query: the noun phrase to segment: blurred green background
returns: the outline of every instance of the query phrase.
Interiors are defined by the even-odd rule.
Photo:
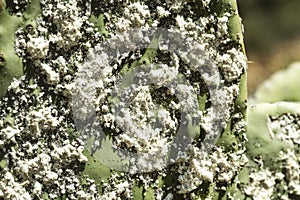
[[[287,67],[289,63],[299,60],[300,62],[300,0],[238,0],[239,11],[243,21],[245,32],[245,42],[247,54],[249,62],[248,77],[248,84],[249,94],[253,93],[256,87],[277,70]]]

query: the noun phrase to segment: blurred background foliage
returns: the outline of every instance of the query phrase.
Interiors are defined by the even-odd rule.
[[[248,86],[249,94],[253,93],[258,85],[271,76],[274,72],[287,67],[291,62],[300,60],[300,0],[238,0],[239,11],[243,21],[245,32],[245,44],[249,61],[248,80]]]

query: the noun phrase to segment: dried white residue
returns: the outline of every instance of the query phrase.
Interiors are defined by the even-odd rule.
[[[23,76],[18,80],[14,80],[8,90],[8,96],[0,100],[0,147],[1,161],[6,159],[7,165],[0,173],[0,199],[41,199],[45,198],[54,199],[67,195],[67,199],[95,199],[98,195],[97,187],[93,180],[80,176],[87,159],[83,154],[84,143],[71,134],[76,134],[74,125],[71,121],[71,111],[69,103],[70,94],[73,87],[72,81],[74,72],[78,63],[82,62],[85,49],[89,48],[92,41],[99,37],[92,25],[86,22],[91,12],[83,2],[77,1],[41,0],[42,13],[37,19],[35,28],[30,32],[22,28],[18,30],[15,45],[17,54],[22,58],[24,63],[31,62],[26,68],[33,74]],[[88,38],[84,35],[93,32],[93,38]]]
[[[124,174],[121,174],[115,173],[111,175],[111,177],[108,182],[104,184],[105,190],[103,195],[101,198],[101,199],[105,200],[109,200],[122,199],[120,198],[126,199],[130,199],[132,196],[132,192],[133,180],[127,180],[126,176],[124,176]]]
[[[104,11],[103,19],[108,36],[99,32],[99,24],[90,23],[88,18],[98,12],[91,1],[41,0],[41,13],[36,20],[36,26],[30,31],[21,27],[16,34],[15,50],[22,59],[28,73],[18,80],[14,80],[9,88],[8,95],[0,101],[0,153],[9,165],[0,172],[0,199],[40,199],[44,198],[55,199],[64,196],[68,199],[132,199],[137,189],[144,188],[142,196],[151,195],[156,199],[194,198],[202,184],[208,184],[213,191],[226,191],[246,161],[244,154],[244,139],[245,125],[242,113],[232,115],[239,92],[239,81],[246,68],[246,59],[238,44],[233,47],[226,45],[230,42],[227,24],[231,13],[218,16],[214,13],[209,14],[210,0],[203,0],[194,8],[195,1],[171,0],[156,1],[144,0],[132,2],[115,0],[101,1],[99,9]],[[109,130],[104,134],[112,140],[113,148],[122,149],[141,156],[131,158],[129,172],[121,173],[111,170],[109,179],[101,184],[101,192],[94,181],[81,175],[87,159],[83,154],[86,145],[77,135],[75,120],[86,122],[95,116],[103,130]],[[204,151],[205,145],[200,143],[204,140],[212,142],[218,134],[218,124],[224,126],[231,117],[236,121],[232,126],[233,135],[237,137],[238,145],[225,147],[220,144],[212,147],[211,151]],[[159,44],[159,51],[143,55],[153,37],[143,33],[154,27],[160,27],[168,30],[168,34],[172,36],[170,41],[164,41]],[[192,139],[186,150],[180,147],[180,140]],[[161,181],[170,176],[172,180],[162,188]],[[290,187],[297,191],[297,182],[290,182]],[[178,150],[178,155],[172,156],[169,149]],[[132,67],[136,61],[145,60],[137,67]],[[209,11],[204,18],[198,10]],[[131,28],[144,28],[140,32],[135,30],[130,34]],[[95,147],[101,146],[101,140],[95,140]],[[183,136],[176,138],[179,129]],[[289,158],[281,157],[286,162],[290,162]],[[136,45],[136,41],[141,41],[141,46]],[[157,54],[151,61],[150,56]],[[295,140],[294,135],[288,135]],[[146,193],[153,190],[153,194]]]
[[[160,20],[175,13],[174,23],[168,29],[170,34],[179,35],[171,42],[180,42],[181,38],[185,38],[186,51],[182,50],[177,51],[178,55],[172,55],[171,63],[161,63],[158,59],[156,64],[146,66],[147,70],[125,71],[132,74],[131,79],[119,78],[119,72],[111,73],[119,67],[106,64],[113,60],[119,63],[127,58],[139,59],[142,55],[138,53],[131,57],[118,50],[118,60],[114,55],[99,53],[99,48],[90,53],[90,57],[80,68],[78,75],[78,84],[84,83],[83,89],[78,93],[83,100],[82,106],[91,97],[95,96],[95,104],[81,109],[89,109],[94,107],[101,125],[112,130],[114,148],[122,148],[139,155],[131,159],[130,173],[157,171],[158,175],[164,177],[169,172],[165,170],[165,165],[172,142],[176,134],[176,130],[180,125],[180,120],[174,116],[177,111],[195,111],[193,116],[186,116],[186,118],[197,119],[200,127],[209,135],[214,128],[214,120],[219,117],[216,113],[223,108],[222,117],[226,121],[230,118],[234,103],[239,93],[239,85],[233,83],[239,80],[246,67],[246,60],[241,49],[233,48],[223,51],[218,51],[216,47],[229,41],[223,39],[228,33],[227,21],[231,14],[227,13],[220,17],[213,16],[201,17],[196,21],[192,18],[193,14],[191,7],[187,15],[179,14],[182,8],[187,4],[183,1],[167,2],[158,6],[156,10],[151,10],[150,4],[136,3],[130,3],[124,7],[124,13],[106,14],[106,18],[110,19],[106,25],[111,32],[115,30],[123,32],[133,28],[151,26],[155,27],[164,26]],[[195,195],[192,191],[196,190],[201,184],[206,183],[213,185],[214,189],[225,191],[247,160],[244,154],[243,143],[237,145],[239,149],[238,152],[226,152],[223,147],[215,147],[210,153],[206,153],[199,147],[191,145],[189,152],[178,152],[179,156],[172,161],[174,165],[170,170],[175,171],[179,184],[177,188],[170,189],[170,199],[174,191],[186,198]],[[212,98],[217,97],[211,102],[220,105],[200,112],[195,101],[197,87],[193,87],[186,79],[178,78],[182,75],[186,78],[196,72],[199,71],[208,87],[220,87],[210,94]],[[128,49],[134,48],[135,40],[144,42],[149,40],[147,35],[143,36],[142,32],[135,31],[134,38],[130,34],[116,35],[111,34],[109,42],[110,46]],[[131,190],[130,177],[124,176],[119,184],[119,178],[112,178],[109,183],[104,185],[106,198],[117,199],[117,195],[128,194],[127,188]],[[157,104],[159,93],[153,94],[151,83],[157,88],[164,86],[168,88],[167,93],[174,96],[177,101],[170,101],[167,107]],[[245,124],[241,113],[237,113],[234,117],[237,123],[232,126],[236,134],[241,134],[240,138],[244,138]],[[179,74],[179,59],[191,65]],[[86,114],[86,110],[78,111],[76,116],[83,119]],[[168,50],[168,42],[160,45],[161,50]],[[207,27],[215,23],[219,25],[207,32]],[[162,198],[159,188],[156,193],[156,199]],[[149,23],[148,19],[153,16],[158,17]],[[143,184],[145,188],[156,179]],[[210,1],[204,1],[202,7],[208,5]],[[120,98],[113,95],[116,91]],[[220,86],[227,81],[227,86]],[[169,98],[163,98],[164,102]],[[220,189],[217,185],[223,185]],[[98,84],[92,86],[93,82]],[[96,87],[98,92],[94,92]],[[136,8],[140,8],[139,12]]]
[[[117,30],[122,32],[127,30],[130,28],[137,28],[141,27],[145,25],[147,19],[149,19],[150,15],[150,10],[149,12],[148,6],[143,3],[139,2],[135,2],[129,4],[125,7],[121,17],[113,17],[116,21],[116,26]]]
[[[50,198],[56,198],[61,196],[61,194],[70,193],[70,199],[77,199],[82,196],[89,198],[93,197],[97,191],[89,188],[87,192],[80,183],[82,179],[76,172],[87,159],[83,154],[83,143],[79,140],[70,141],[69,136],[67,132],[68,124],[50,99],[44,100],[41,96],[44,95],[40,93],[40,97],[36,98],[30,95],[35,86],[31,85],[25,89],[25,83],[21,82],[17,93],[21,96],[20,100],[16,100],[14,108],[10,107],[8,101],[4,99],[1,103],[2,108],[1,113],[1,129],[0,133],[2,154],[4,153],[4,158],[9,162],[9,168],[5,168],[1,173],[0,190],[0,196],[9,199],[19,198],[24,199],[31,199],[35,196],[41,197],[46,192]],[[10,109],[12,113],[8,124],[8,117],[3,118]],[[40,103],[37,107],[31,104],[33,99]],[[88,185],[93,186],[93,182],[87,179]],[[9,93],[13,91],[12,86]]]
[[[284,191],[288,194],[286,194],[289,198],[294,196],[296,197],[300,197],[300,156],[299,152],[300,142],[300,116],[296,114],[284,114],[280,116],[271,116],[271,122],[270,126],[273,133],[275,137],[276,137],[285,143],[286,149],[280,152],[277,159],[278,165],[278,171],[282,171],[284,177],[281,183],[282,185],[276,185],[275,189],[280,189],[285,184]]]
[[[4,197],[4,196],[8,199],[16,199],[18,198],[26,200],[30,200],[32,199],[31,196],[24,186],[25,183],[26,185],[26,182],[22,183],[20,183],[17,181],[15,181],[15,179],[12,173],[8,172],[5,174],[3,174],[0,183],[0,197]]]
[[[158,18],[166,17],[170,15],[171,14],[167,9],[166,11],[163,7],[159,6],[158,5],[157,10]]]
[[[19,129],[15,127],[7,126],[7,127],[0,130],[0,139],[1,137],[0,143],[0,147],[4,145],[5,143],[9,143],[10,141],[14,141],[15,139],[14,137],[17,135],[19,135],[20,131]]]
[[[230,183],[241,168],[241,163],[245,164],[247,162],[247,158],[243,155],[243,152],[239,152],[242,154],[233,155],[235,154],[226,153],[222,148],[217,147],[212,152],[208,154],[202,150],[198,148],[191,148],[189,154],[184,157],[181,157],[181,161],[180,166],[178,170],[180,174],[178,179],[180,183],[178,192],[183,194],[188,193],[194,190],[204,183],[208,183],[215,186],[219,183]],[[225,186],[218,188],[220,190],[226,190]]]
[[[260,171],[256,172],[250,173],[249,178],[249,184],[244,188],[245,194],[246,194],[253,197],[253,199],[257,200],[261,199],[262,200],[272,199],[273,195],[274,191],[275,193],[274,186],[276,185],[276,181],[280,181],[282,180],[284,176],[282,173],[278,173],[274,175],[269,169],[261,169]]]
[[[220,60],[220,61],[219,65],[222,72],[226,81],[231,82],[238,79],[241,75],[245,69],[244,66],[246,66],[246,60],[244,59],[244,55],[241,51],[234,48],[228,51],[227,52],[227,53],[219,55],[218,60]]]
[[[288,145],[292,147],[296,147],[300,145],[300,125],[299,116],[290,114],[286,114],[279,117],[271,117],[270,127],[273,134],[274,135],[279,139],[283,141]]]
[[[41,63],[41,67],[42,71],[46,74],[47,78],[47,79],[49,82],[50,83],[58,83],[59,79],[59,74],[52,69],[48,64]]]
[[[51,25],[56,27],[58,33],[47,35],[51,38],[48,40],[53,42],[57,45],[57,49],[62,48],[65,50],[69,50],[72,47],[78,44],[78,40],[83,37],[81,29],[83,26],[84,22],[88,20],[88,15],[81,15],[85,12],[90,12],[87,10],[81,10],[78,4],[79,2],[75,0],[71,0],[67,2],[63,1],[57,1],[53,4],[47,0],[42,0],[41,3],[43,6],[43,16],[47,18],[51,23]],[[46,30],[48,29],[43,29]]]
[[[39,36],[40,37],[29,36],[29,41],[27,43],[27,51],[33,59],[34,58],[45,58],[49,50],[49,41],[44,38],[45,37]]]

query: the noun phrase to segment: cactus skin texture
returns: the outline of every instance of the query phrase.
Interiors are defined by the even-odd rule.
[[[297,83],[298,82],[300,74],[300,62],[295,62],[291,64],[290,64],[288,68],[277,72],[273,75],[266,81],[260,86],[258,88],[255,93],[253,97],[249,99],[250,103],[268,102],[272,103],[273,102],[284,101],[295,102],[300,101],[300,85],[295,83]]]
[[[24,14],[24,18],[11,14],[9,9],[6,5],[4,0],[1,0],[1,5],[2,9],[0,12],[0,72],[0,97],[3,97],[6,93],[7,88],[10,84],[13,78],[19,78],[23,73],[23,66],[22,61],[17,55],[14,49],[15,37],[15,33],[20,27],[24,26],[24,27],[30,24],[34,27],[35,18],[40,12],[39,0],[33,0],[27,8]]]
[[[140,180],[139,174],[132,177],[133,182],[132,193],[132,198],[136,200],[140,200],[144,199],[149,200],[155,199],[157,195],[156,191],[161,190],[167,193],[174,193],[172,199],[228,199],[235,194],[237,186],[235,182],[235,179],[216,183],[217,176],[210,182],[206,181],[196,187],[190,196],[183,194],[176,193],[178,188],[179,183],[178,178],[179,174],[176,170],[167,172],[165,176],[156,176],[155,172],[152,174],[156,181],[155,185],[151,183],[147,187],[141,184],[145,180]],[[229,114],[230,115],[227,126],[217,142],[217,146],[225,149],[226,156],[230,157],[230,152],[235,156],[239,150],[243,151],[244,136],[243,134],[245,131],[244,126],[238,131],[234,130],[235,126],[238,122],[244,122],[246,118],[246,102],[247,98],[246,81],[246,70],[244,69],[236,80],[238,82],[239,92],[233,103],[234,105]],[[40,12],[39,1],[32,1],[27,10],[28,14],[24,21],[17,17],[9,15],[7,8],[1,15],[0,19],[9,20],[16,25],[11,28],[10,32],[5,32],[1,29],[0,33],[7,37],[6,41],[10,41],[9,48],[0,48],[1,52],[5,61],[1,70],[3,69],[1,80],[5,80],[5,84],[1,85],[1,95],[5,95],[5,91],[11,80],[16,75],[22,75],[22,61],[18,58],[13,49],[14,43],[14,34],[18,27],[27,25]],[[244,50],[241,24],[237,9],[236,0],[212,0],[209,5],[209,9],[203,11],[200,16],[210,15],[217,19],[218,17],[222,18],[226,13],[229,14],[229,21],[226,22],[229,33],[226,33],[227,41],[220,45],[220,49],[224,49],[224,55],[227,50],[235,48],[237,51]],[[118,174],[125,177],[122,172],[116,172],[104,165],[93,157],[86,149],[84,153],[88,160],[82,173],[83,177],[87,176],[93,179],[98,183],[100,195],[105,195],[104,184],[110,184],[109,180],[113,175]],[[100,34],[107,37],[109,30],[106,30],[104,16],[103,14],[97,15],[90,17],[89,21],[94,24],[98,29]],[[151,63],[154,56],[158,48],[152,46],[145,51],[139,62]],[[208,94],[201,97],[200,104],[201,111],[205,111],[205,103],[208,99]],[[47,193],[43,193],[43,199],[50,199]],[[234,117],[235,114],[242,115],[239,119]],[[127,72],[123,67],[121,74]],[[159,37],[152,40],[153,43],[160,38]],[[108,156],[112,156],[112,152],[107,152]],[[67,196],[63,196],[58,199],[65,199]],[[140,63],[133,62],[132,65],[136,65]],[[219,24],[211,24],[216,27]],[[106,144],[111,143],[107,139]],[[169,199],[165,196],[161,198]],[[0,40],[1,44],[5,41]],[[202,1],[196,1],[197,4]],[[229,85],[236,83],[227,83]],[[230,166],[229,169],[236,166]],[[1,25],[5,22],[1,21]],[[216,166],[221,169],[222,167]]]
[[[242,25],[238,13],[236,0],[224,0],[220,1],[211,1],[211,12],[215,12],[219,16],[223,16],[224,13],[231,13],[228,23],[228,28],[229,36],[232,41],[231,45],[240,46],[245,53],[243,41]],[[100,189],[102,188],[103,182],[105,183],[111,175],[111,171],[103,164],[91,156],[89,152],[85,150],[85,155],[89,158],[83,174],[87,175],[95,180],[100,185]],[[225,191],[217,191],[214,184],[204,184],[197,189],[197,198],[195,195],[195,200],[196,198],[226,199],[235,195],[237,187],[236,183],[232,183]],[[247,78],[246,71],[244,71],[239,80],[239,93],[238,97],[235,101],[235,110],[230,114],[232,115],[236,113],[242,113],[244,119],[246,119],[247,97]],[[226,129],[219,139],[217,144],[231,151],[234,149],[233,146],[241,141],[242,136],[238,135],[232,131],[233,124],[237,122],[232,119],[228,123]],[[133,195],[133,199],[138,200],[146,199],[149,200],[154,200],[155,196],[154,191],[159,188],[150,187],[146,188],[137,184],[139,178],[136,178],[136,182],[132,189]],[[176,176],[173,176],[173,172],[169,172],[166,177],[158,177],[157,181],[160,189],[164,190],[165,188],[170,187],[176,188],[177,181]],[[97,17],[92,15],[89,21],[95,24],[98,28],[100,34],[107,36],[107,33],[103,19],[103,14],[101,14]],[[150,53],[147,55],[148,48],[142,59],[149,64],[152,60],[151,56],[156,56]],[[189,198],[174,194],[173,198],[176,199]],[[204,103],[206,99],[205,95],[202,100]],[[202,109],[206,109],[203,106]]]
[[[289,138],[291,134],[297,134],[299,131],[299,126],[297,126],[300,114],[300,102],[298,78],[300,74],[300,63],[296,62],[291,64],[288,68],[277,72],[259,86],[256,92],[250,99],[251,104],[248,109],[247,121],[248,125],[247,137],[248,141],[246,144],[247,154],[249,161],[248,165],[242,170],[239,176],[239,183],[245,188],[237,193],[238,199],[244,199],[247,197],[258,199],[262,198],[259,193],[260,189],[256,188],[250,185],[260,176],[265,176],[269,173],[268,178],[265,177],[266,181],[271,181],[273,176],[277,181],[265,188],[272,192],[266,198],[273,199],[299,199],[299,189],[288,189],[291,183],[296,184],[300,181],[297,175],[299,168],[299,147],[298,143]],[[274,129],[273,120],[279,119],[280,126]],[[277,134],[284,134],[283,139]],[[290,121],[287,119],[294,119],[295,116],[296,121]],[[292,168],[291,162],[294,163]],[[290,162],[286,161],[290,159]]]
[[[248,155],[251,160],[254,160],[256,157],[261,156],[264,162],[264,166],[271,168],[277,167],[276,166],[273,159],[278,155],[281,150],[288,147],[284,142],[276,138],[272,138],[268,124],[268,116],[278,116],[287,113],[296,114],[300,114],[300,106],[298,103],[284,102],[278,102],[273,104],[271,103],[262,103],[250,106],[248,112],[248,130],[247,135],[249,140],[246,146]]]
[[[300,89],[299,84],[296,84],[300,73],[300,62],[294,62],[287,69],[277,72],[273,75],[259,87],[249,102],[253,104],[248,110],[248,131],[247,135],[249,140],[247,148],[249,155],[252,159],[258,155],[262,155],[265,165],[272,168],[274,163],[272,163],[271,159],[278,154],[280,150],[284,149],[286,144],[279,140],[272,138],[269,133],[269,129],[267,125],[268,121],[268,116],[276,116],[288,113],[293,114],[300,114],[300,98],[299,94]],[[254,144],[261,142],[260,147]]]
[[[223,133],[217,141],[217,146],[221,146],[228,152],[233,152],[233,154],[242,149],[239,145],[244,142],[243,131],[237,132],[234,128],[237,123],[237,118],[233,118],[235,114],[242,114],[242,120],[248,120],[248,126],[246,147],[249,160],[248,165],[242,170],[239,176],[239,180],[235,179],[221,186],[216,184],[215,179],[211,183],[205,182],[197,187],[194,191],[194,196],[186,196],[175,193],[179,184],[177,171],[170,171],[164,176],[153,176],[156,180],[156,185],[151,184],[146,187],[142,185],[138,175],[132,177],[133,182],[132,191],[132,198],[136,200],[140,200],[144,199],[149,200],[155,199],[157,190],[167,191],[168,188],[175,188],[169,192],[174,192],[172,199],[245,199],[250,195],[245,193],[241,185],[247,185],[250,181],[251,170],[256,170],[267,169],[273,172],[281,172],[284,166],[277,159],[280,154],[289,150],[295,150],[295,147],[273,136],[270,131],[270,117],[286,115],[287,114],[300,115],[300,105],[295,102],[300,101],[298,84],[295,84],[299,74],[299,64],[294,64],[289,70],[280,72],[269,80],[258,89],[255,97],[251,99],[251,103],[258,103],[249,107],[246,114],[247,102],[246,78],[247,79],[246,71],[243,71],[241,77],[237,80],[239,83],[239,93],[234,103],[234,108],[231,112],[229,121]],[[33,0],[22,14],[23,18],[9,13],[9,9],[4,2],[0,6],[0,97],[5,95],[8,86],[13,78],[23,75],[23,66],[22,61],[16,54],[14,49],[15,33],[19,27],[25,27],[30,24],[35,29],[35,19],[41,11],[39,0]],[[229,49],[233,46],[241,49],[245,52],[243,42],[241,23],[238,14],[236,0],[210,0],[210,9],[200,14],[207,15],[214,13],[216,17],[221,17],[226,13],[230,14],[228,23],[229,39],[231,41],[222,46],[225,50]],[[82,172],[83,179],[87,176],[95,180],[98,185],[99,195],[103,195],[105,184],[110,184],[110,178],[117,174],[121,177],[125,177],[124,173],[114,171],[93,157],[87,149],[83,153],[88,160]],[[101,35],[107,38],[109,33],[105,26],[105,18],[104,13],[95,13],[89,18],[89,22],[94,24]],[[155,45],[147,49],[139,61],[132,62],[131,68],[143,61],[148,64],[151,63],[157,52]],[[111,151],[111,141],[108,136],[106,141],[101,144],[108,147],[103,154],[109,158],[118,156]],[[208,95],[203,95],[199,101],[201,111],[205,111],[205,105]],[[8,167],[6,160],[0,160],[0,171]],[[49,195],[45,192],[42,196],[43,199],[50,199]],[[128,68],[124,67],[121,72],[122,75],[128,72]],[[160,37],[152,39],[152,42],[156,44]],[[65,194],[58,198],[59,199],[66,199]],[[98,0],[91,1],[93,10],[94,3]],[[294,103],[288,102],[277,102],[280,101],[294,101]],[[260,164],[256,163],[258,159],[262,162]],[[285,184],[282,178],[280,183]]]
[[[277,134],[291,135],[299,132],[298,122],[300,114],[300,104],[295,102],[277,102],[273,103],[259,103],[249,106],[247,118],[248,126],[246,147],[247,151],[248,163],[240,173],[238,182],[239,190],[234,194],[237,199],[259,199],[299,199],[299,189],[288,189],[292,185],[300,182],[298,175],[299,169],[299,145],[291,140],[281,139]],[[282,120],[278,123],[287,124],[274,132],[272,128],[272,120],[278,118]],[[296,121],[284,121],[286,119],[297,116]],[[296,130],[289,127],[290,125],[298,127]],[[265,187],[261,187],[268,182],[271,183]]]

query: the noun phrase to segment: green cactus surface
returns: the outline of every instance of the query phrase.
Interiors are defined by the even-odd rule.
[[[19,78],[23,73],[23,65],[22,60],[17,55],[14,48],[15,44],[15,34],[18,29],[23,26],[25,27],[29,24],[34,27],[36,17],[40,12],[39,0],[32,0],[32,1],[24,13],[23,17],[10,13],[9,7],[6,7],[5,0],[2,6],[3,10],[0,13],[0,73],[0,97],[3,97],[6,93],[7,88],[10,84],[13,78]]]
[[[276,103],[262,103],[253,105],[249,107],[248,114],[248,128],[247,135],[248,141],[246,146],[247,150],[247,154],[252,161],[259,156],[261,156],[265,166],[270,168],[277,167],[274,162],[274,160],[281,150],[290,147],[279,139],[273,136],[270,130],[269,124],[270,116],[279,116],[286,113],[295,114],[300,114],[300,106],[298,103],[284,102],[278,102]]]
[[[299,190],[293,187],[299,184],[300,180],[297,174],[300,168],[299,153],[299,146],[298,142],[300,126],[299,125],[300,108],[299,88],[296,83],[299,73],[299,62],[294,62],[287,69],[277,72],[273,75],[261,85],[250,99],[251,105],[249,105],[247,119],[248,124],[246,150],[249,161],[247,165],[239,175],[239,185],[240,191],[236,193],[236,199],[246,199],[246,197],[257,199],[265,198],[270,199],[295,199],[299,198]]]
[[[287,69],[283,69],[279,71],[274,74],[266,81],[260,85],[251,99],[250,97],[250,103],[268,102],[272,103],[273,102],[283,101],[294,102],[300,101],[300,88],[299,84],[295,84],[297,81],[299,77],[300,73],[300,62],[295,62],[291,64],[290,64]]]

